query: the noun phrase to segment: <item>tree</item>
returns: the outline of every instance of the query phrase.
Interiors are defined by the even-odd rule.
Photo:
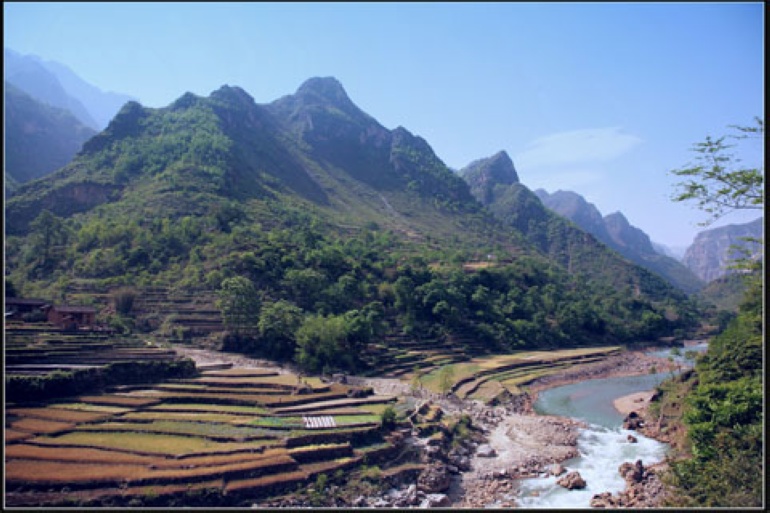
[[[343,369],[352,370],[354,366],[354,360],[356,356],[345,348],[348,336],[345,316],[333,316],[312,315],[306,317],[296,334],[297,347],[296,354],[296,363],[310,372],[318,372],[324,369]]]
[[[219,294],[217,304],[221,311],[224,325],[230,331],[237,336],[252,335],[256,333],[258,328],[260,303],[258,293],[252,282],[248,278],[237,276],[223,280]]]
[[[441,393],[446,395],[451,389],[454,384],[454,370],[453,366],[449,365],[445,365],[440,368],[438,375],[438,385]]]
[[[764,210],[764,164],[757,168],[740,166],[741,161],[728,151],[736,145],[725,142],[729,138],[737,141],[747,139],[761,139],[764,144],[764,121],[760,117],[755,118],[756,126],[730,126],[738,132],[717,139],[707,136],[704,142],[696,143],[691,150],[697,153],[694,164],[670,172],[686,179],[678,184],[679,190],[673,197],[673,201],[695,201],[698,207],[712,216],[701,225],[707,226],[731,212],[738,210]]]
[[[707,353],[696,362],[697,381],[692,391],[685,399],[683,422],[686,427],[691,457],[672,462],[665,478],[677,491],[666,500],[673,506],[724,507],[761,507],[763,500],[763,401],[764,397],[763,370],[764,339],[761,264],[755,262],[747,266],[747,290],[737,316],[730,321],[720,335],[710,341]],[[685,189],[673,199],[677,201],[696,200],[699,207],[711,215],[707,224],[734,210],[745,209],[762,209],[764,204],[764,164],[759,168],[738,168],[734,157],[726,153],[725,137],[696,145],[703,165],[675,171],[678,176],[689,177],[689,181],[679,185]],[[757,127],[733,127],[742,133],[731,137],[741,140],[753,136],[764,137],[763,120],[756,118]]]
[[[410,382],[410,387],[413,392],[422,389],[423,385],[424,374],[418,365],[413,366],[412,376]]]
[[[45,272],[51,271],[63,256],[63,246],[67,243],[69,236],[69,231],[62,218],[58,217],[47,210],[43,210],[36,219],[30,223],[30,235],[32,254],[36,267]]]
[[[258,323],[259,333],[267,355],[276,358],[289,358],[293,355],[296,346],[295,339],[295,334],[302,322],[302,310],[294,304],[284,300],[266,303],[262,306]]]

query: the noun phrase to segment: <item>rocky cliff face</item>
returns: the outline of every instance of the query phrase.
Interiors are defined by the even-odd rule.
[[[616,212],[604,217],[604,224],[609,235],[616,245],[627,248],[632,251],[642,254],[650,254],[654,255],[656,252],[652,244],[648,235],[640,229],[631,225],[622,213]]]
[[[622,213],[616,212],[603,217],[595,205],[586,201],[581,195],[571,191],[557,191],[551,194],[544,190],[540,189],[535,192],[545,206],[554,212],[568,219],[609,247],[633,262],[664,277],[671,283],[688,293],[698,291],[704,285],[690,269],[675,259],[656,251],[648,235],[640,229],[630,224]]]
[[[542,189],[537,189],[535,193],[545,206],[551,210],[575,223],[584,230],[590,233],[604,243],[609,245],[612,239],[608,233],[602,215],[595,205],[586,201],[582,196],[574,192],[559,190],[551,194]]]
[[[761,217],[749,223],[729,225],[704,231],[698,234],[693,243],[687,250],[683,258],[683,263],[704,281],[709,282],[726,275],[733,260],[744,256],[732,246],[747,247],[753,255],[759,255],[761,251],[756,244],[746,242],[741,239],[746,237],[759,238],[763,237],[763,218]]]

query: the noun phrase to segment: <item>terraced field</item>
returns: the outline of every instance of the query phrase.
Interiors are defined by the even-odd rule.
[[[20,375],[44,375],[59,370],[63,371],[102,367],[112,363],[143,361],[171,361],[179,358],[174,351],[147,343],[136,337],[124,337],[105,332],[93,331],[72,331],[60,330],[47,325],[21,325],[14,328],[6,327],[5,332],[5,374]]]
[[[393,397],[372,396],[352,398],[352,387],[254,369],[234,369],[223,371],[202,371],[201,376],[152,386],[130,386],[109,394],[85,395],[35,406],[13,406],[6,409],[6,506],[86,506],[211,505],[214,496],[218,505],[236,505],[296,488],[323,473],[332,473],[387,456],[395,448],[382,433],[380,422],[381,405],[396,401]]]
[[[462,399],[478,399],[487,401],[506,391],[518,395],[526,385],[540,377],[558,372],[571,366],[599,361],[622,350],[619,346],[608,347],[586,348],[552,351],[533,351],[504,355],[478,357],[452,365],[452,386],[450,391]],[[440,392],[440,369],[436,369],[423,376],[422,385],[434,392]]]

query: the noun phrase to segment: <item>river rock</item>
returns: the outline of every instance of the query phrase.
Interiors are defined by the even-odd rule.
[[[625,462],[620,465],[619,469],[619,473],[629,485],[641,482],[644,475],[644,467],[641,460],[637,460],[635,463]]]
[[[584,479],[580,475],[578,471],[573,471],[568,473],[563,477],[557,481],[557,484],[569,490],[576,489],[584,489],[587,485]]]
[[[454,461],[454,463],[458,469],[464,472],[471,470],[471,459],[466,456],[461,456]]]
[[[418,489],[427,493],[439,493],[448,489],[451,483],[451,477],[446,465],[438,462],[429,465],[422,471],[418,477],[417,483]]]
[[[638,439],[632,435],[629,434],[627,437],[627,441],[630,443],[637,443],[638,441]]]
[[[589,503],[592,508],[615,508],[619,505],[618,501],[614,498],[610,492],[603,492],[603,493],[594,495]]]
[[[432,508],[445,507],[450,505],[450,501],[447,495],[438,493],[440,494],[430,494],[426,495],[425,499],[420,503],[420,508]]]
[[[550,474],[554,476],[559,476],[563,474],[566,471],[562,465],[558,463],[552,464],[549,470]]]
[[[626,417],[623,422],[623,428],[630,430],[636,430],[639,428],[644,426],[643,420],[637,413],[632,411]]]
[[[479,446],[476,453],[478,457],[490,458],[498,456],[496,452],[489,444],[485,444]]]

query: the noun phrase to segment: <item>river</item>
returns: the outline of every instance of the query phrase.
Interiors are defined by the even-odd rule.
[[[616,411],[612,403],[616,399],[633,393],[651,390],[664,379],[671,377],[670,372],[637,376],[596,379],[554,388],[540,392],[534,409],[540,414],[565,416],[584,421],[589,426],[581,430],[578,442],[579,457],[564,462],[563,466],[569,471],[577,470],[586,482],[586,488],[581,490],[568,490],[556,484],[557,477],[524,479],[520,481],[521,493],[517,501],[520,508],[589,508],[591,497],[602,492],[617,493],[625,489],[625,482],[617,470],[623,462],[634,462],[639,459],[646,465],[663,460],[668,449],[668,445],[646,437],[636,432],[622,429],[623,415]],[[659,350],[650,354],[666,359],[671,353],[667,350]],[[689,366],[693,363],[682,356],[674,358],[685,366]],[[706,344],[687,348],[702,352],[706,348]],[[630,433],[637,438],[638,443],[629,443],[627,437]]]

